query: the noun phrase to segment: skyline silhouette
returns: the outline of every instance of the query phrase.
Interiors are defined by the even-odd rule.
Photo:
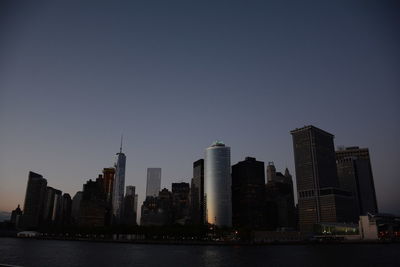
[[[205,150],[213,141],[221,139],[231,147],[232,165],[250,156],[265,162],[273,161],[278,170],[288,167],[296,181],[290,130],[312,124],[335,135],[335,146],[351,146],[368,147],[370,151],[379,211],[400,214],[398,189],[400,185],[397,167],[400,156],[400,122],[399,89],[400,57],[399,4],[394,2],[354,1],[350,2],[269,2],[257,1],[246,4],[236,1],[189,3],[177,1],[150,3],[102,2],[90,3],[41,1],[33,3],[21,1],[17,3],[3,2],[0,9],[0,31],[3,36],[0,48],[0,210],[10,211],[23,202],[29,170],[42,174],[52,186],[74,195],[86,180],[95,178],[103,168],[113,166],[119,148],[120,134],[124,133],[124,152],[127,158],[125,184],[136,186],[140,204],[145,198],[146,168],[162,167],[161,187],[169,188],[172,182],[189,182],[192,177],[192,162],[204,157]]]

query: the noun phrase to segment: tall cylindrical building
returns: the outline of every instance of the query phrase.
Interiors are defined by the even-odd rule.
[[[206,149],[205,162],[205,187],[206,209],[206,218],[208,223],[218,226],[232,226],[231,182],[230,147],[225,146],[225,144],[217,141]]]

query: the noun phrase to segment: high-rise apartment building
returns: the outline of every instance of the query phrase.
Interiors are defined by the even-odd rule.
[[[159,194],[161,186],[161,168],[148,168],[147,171],[147,178],[146,193],[146,197],[150,196],[157,197]]]
[[[218,226],[232,226],[232,213],[231,190],[231,174],[230,151],[230,147],[225,146],[225,144],[217,141],[206,149],[205,160],[205,187],[206,209],[206,217],[208,223]]]
[[[203,225],[205,220],[204,216],[205,214],[204,209],[205,205],[204,196],[204,159],[200,159],[193,163],[193,177],[191,181],[191,218],[193,223],[199,225]]]
[[[333,135],[313,126],[305,126],[305,127],[291,131],[293,141],[298,197],[299,226],[302,232],[313,232],[315,224],[327,222],[349,222],[354,220],[353,199],[351,192],[340,190],[337,176],[336,161],[333,138]]]
[[[250,157],[246,157],[246,159],[232,166],[232,220],[233,226],[238,227],[260,228],[265,227],[266,223],[265,200],[265,185],[264,162],[258,161],[254,158]]]
[[[33,172],[29,172],[29,174],[26,192],[23,212],[22,221],[22,227],[26,229],[33,229],[38,228],[42,218],[43,214],[43,209],[46,192],[47,180],[43,178],[43,176],[39,174]]]
[[[355,206],[357,213],[357,217],[361,215],[365,215],[368,213],[376,214],[378,211],[377,202],[372,171],[372,170],[368,148],[348,147],[336,151],[337,168],[339,183],[341,188],[352,192],[355,198]]]
[[[115,175],[113,187],[112,206],[113,223],[117,223],[116,224],[120,223],[121,216],[123,205],[124,196],[125,182],[125,176],[126,158],[125,154],[122,152],[122,137],[121,140],[121,144],[119,153],[117,153],[117,157],[118,155],[115,171]]]

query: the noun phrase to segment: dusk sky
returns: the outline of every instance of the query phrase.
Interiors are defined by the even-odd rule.
[[[335,146],[367,146],[370,150],[379,211],[400,214],[400,6],[398,1],[231,1],[2,1],[0,5],[0,210],[9,211],[23,204],[29,171],[39,172],[47,179],[48,185],[74,195],[88,179],[95,179],[102,169],[114,165],[122,132],[124,136],[123,150],[127,157],[126,184],[136,186],[139,196],[139,210],[145,194],[146,167],[162,167],[162,186],[170,188],[172,182],[190,182],[193,162],[204,156],[205,149],[215,140],[221,140],[231,147],[232,165],[250,155],[265,162],[273,161],[280,172],[287,166],[295,177],[293,150],[290,130],[312,124],[335,135]]]

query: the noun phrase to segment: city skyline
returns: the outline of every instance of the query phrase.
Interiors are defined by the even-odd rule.
[[[95,179],[100,172],[116,162],[112,155],[118,150],[120,133],[124,132],[124,151],[127,155],[125,185],[134,185],[139,193],[139,203],[143,203],[146,184],[146,167],[161,166],[163,174],[161,188],[170,186],[174,182],[191,182],[193,162],[204,157],[204,149],[214,140],[221,139],[231,146],[231,163],[235,164],[249,156],[265,162],[274,161],[277,170],[289,169],[295,183],[293,151],[289,130],[311,124],[335,135],[335,146],[356,146],[369,148],[379,211],[400,214],[398,190],[400,186],[397,168],[400,152],[399,81],[400,43],[398,7],[390,3],[356,1],[349,3],[313,3],[306,1],[288,4],[281,2],[243,4],[235,1],[215,3],[179,3],[171,1],[157,5],[130,3],[98,4],[53,3],[49,2],[2,4],[0,29],[5,40],[0,43],[0,183],[0,210],[10,211],[23,202],[28,171],[43,174],[51,186],[74,195],[88,179]]]

